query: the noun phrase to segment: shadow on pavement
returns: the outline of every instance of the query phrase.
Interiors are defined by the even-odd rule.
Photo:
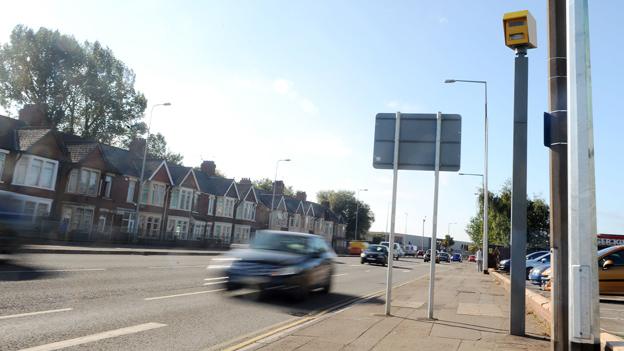
[[[338,307],[342,304],[360,297],[361,296],[339,293],[334,293],[324,294],[313,292],[304,301],[296,301],[292,296],[285,292],[265,292],[261,294],[257,291],[253,291],[241,294],[233,293],[229,297],[243,303],[256,304],[260,304],[271,307],[274,307],[294,316],[302,316],[332,308]],[[361,302],[369,304],[381,304],[385,302],[377,297],[373,297]]]
[[[0,259],[0,281],[23,281],[50,278],[57,276],[59,272],[50,272],[40,268],[20,264],[7,259]]]

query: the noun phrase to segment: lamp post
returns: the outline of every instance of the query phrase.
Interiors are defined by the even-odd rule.
[[[488,228],[489,230],[488,209],[489,196],[488,185],[488,114],[487,91],[487,81],[469,80],[447,79],[444,83],[457,83],[455,82],[465,83],[484,84],[484,90],[485,99],[484,108],[484,162],[483,185],[484,200],[483,209],[483,251],[484,255],[483,273],[488,275]]]
[[[368,191],[368,189],[359,189],[357,190],[356,201],[356,211],[355,228],[354,237],[356,241],[358,236],[358,232],[359,212],[359,195],[360,191]]]
[[[279,163],[282,162],[289,162],[292,160],[288,158],[285,159],[280,159],[276,161],[276,164],[275,173],[272,192],[271,207],[271,215],[269,216],[273,217],[274,203],[275,196],[276,192],[276,183],[278,172]]]
[[[423,219],[422,235],[421,242],[421,250],[423,250],[423,258],[424,256],[424,239],[425,229],[426,215]]]
[[[134,241],[136,242],[138,239],[139,219],[140,209],[140,203],[143,189],[145,166],[146,160],[150,133],[153,114],[154,109],[159,106],[171,106],[172,103],[166,102],[164,103],[156,104],[151,106],[150,112],[150,116],[148,122],[147,137],[146,137],[142,162],[140,177],[138,193],[136,205],[136,209],[134,230]]]

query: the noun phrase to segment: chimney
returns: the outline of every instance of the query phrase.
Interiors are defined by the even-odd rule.
[[[209,176],[213,176],[216,175],[216,165],[214,161],[203,161],[200,167],[201,171]]]
[[[296,199],[301,201],[305,201],[307,200],[307,196],[306,192],[302,191],[297,191],[295,197]]]
[[[128,149],[129,147],[129,152],[135,157],[137,157],[142,158],[143,156],[146,143],[146,141],[144,138],[136,137],[130,143]]]
[[[242,178],[239,183],[240,184],[252,184],[251,179],[249,178]]]
[[[284,182],[280,180],[278,181],[276,181],[274,185],[275,193],[277,195],[283,195],[284,193]]]
[[[52,124],[50,120],[47,116],[47,108],[45,105],[35,104],[26,104],[19,112],[19,120],[25,122],[28,126],[37,127],[42,127],[51,128]]]

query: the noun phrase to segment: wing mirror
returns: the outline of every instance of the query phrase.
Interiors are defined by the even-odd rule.
[[[604,260],[603,267],[602,265],[603,270],[607,270],[613,266],[614,264],[615,263],[611,260],[609,259],[605,261]]]
[[[541,261],[543,263],[547,263],[547,259],[546,258],[542,258]]]

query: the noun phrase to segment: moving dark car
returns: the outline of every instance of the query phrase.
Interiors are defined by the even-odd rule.
[[[366,250],[366,251],[361,254],[361,264],[368,263],[373,263],[387,265],[388,261],[388,250],[386,246],[380,245],[370,245]]]
[[[227,278],[226,289],[231,290],[247,287],[256,288],[262,292],[273,290],[287,291],[291,293],[298,299],[304,298],[311,290],[318,289],[325,293],[330,291],[332,282],[333,264],[334,253],[320,236],[309,234],[266,230],[257,232],[248,249],[234,250],[226,256],[216,259],[225,270]]]

